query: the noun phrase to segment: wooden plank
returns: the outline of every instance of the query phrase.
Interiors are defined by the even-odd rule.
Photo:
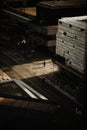
[[[63,32],[68,32],[76,35],[85,36],[87,35],[87,31],[85,30],[81,30],[83,31],[79,30],[78,30],[72,26],[73,27],[68,27],[65,25],[61,24],[61,26],[59,23],[58,27],[59,29],[65,31]]]
[[[62,34],[63,36],[64,34],[66,38],[69,37],[71,37],[73,39],[77,39],[77,42],[79,40],[83,42],[84,44],[86,41],[86,35],[84,36],[80,36],[78,33],[77,35],[73,33],[71,33],[67,31],[63,31],[62,29],[58,28],[58,32]]]
[[[84,61],[85,57],[87,56],[86,51],[85,49],[81,50],[77,47],[78,48],[74,47],[73,48],[73,44],[72,46],[68,43],[67,42],[63,43],[60,41],[58,41],[58,47],[56,47],[61,49],[61,47],[64,53],[65,56],[65,54],[70,55],[71,52],[71,56],[74,57],[78,58],[79,60]]]
[[[18,10],[27,14],[34,16],[36,16],[36,7],[21,7],[19,8],[15,8]]]
[[[46,34],[49,35],[56,35],[56,34],[58,27],[57,25],[52,25],[48,26],[44,26],[44,29],[46,29]]]
[[[72,17],[59,19],[59,23],[62,24],[66,25],[70,27],[73,27],[78,29],[79,27],[79,29],[84,28],[82,29],[87,30],[87,25],[83,20],[87,19],[87,16],[86,15],[84,16]]]
[[[58,26],[54,25],[47,26],[43,26],[33,23],[30,22],[28,25],[28,26],[31,31],[35,31],[37,33],[41,35],[47,36],[51,36],[56,35],[57,30]]]
[[[27,22],[30,22],[31,20],[31,19],[21,15],[11,11],[6,9],[2,9],[2,10],[5,14],[9,14],[12,18],[13,17],[17,18],[20,22],[25,22],[23,23]]]
[[[64,41],[72,43],[74,45],[76,45],[82,48],[87,48],[86,45],[85,43],[84,45],[84,42],[80,40],[79,41],[76,39],[72,39],[71,37],[67,37],[66,39],[66,36],[61,34],[61,33],[58,32],[56,36],[57,39],[62,39],[62,41]]]
[[[71,42],[63,41],[59,39],[57,41],[58,46],[59,44],[61,48],[65,48],[69,50],[69,49],[73,51],[76,51],[76,53],[82,53],[80,54],[85,56],[86,54],[86,50],[87,48],[83,47],[85,48],[80,47],[77,45],[72,44]]]
[[[23,108],[28,110],[29,109],[39,111],[51,113],[53,111],[49,111],[53,108],[53,110],[56,109],[57,106],[52,104],[38,102],[32,101],[26,101],[13,99],[9,98],[6,98],[0,97],[0,106],[5,106],[17,108]]]
[[[52,47],[56,46],[56,40],[51,40],[47,41],[47,47]]]

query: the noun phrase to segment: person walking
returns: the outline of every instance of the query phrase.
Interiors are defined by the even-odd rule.
[[[45,68],[46,65],[46,62],[44,60],[43,64]]]

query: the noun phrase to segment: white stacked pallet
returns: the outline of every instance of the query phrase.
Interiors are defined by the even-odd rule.
[[[86,54],[87,48],[87,16],[79,16],[79,17],[63,18],[58,21],[58,30],[56,36],[56,54],[57,54],[65,58],[66,67],[67,66],[68,66],[75,69],[79,72],[83,74],[84,74],[86,70],[86,66],[85,65],[87,61],[87,52]]]

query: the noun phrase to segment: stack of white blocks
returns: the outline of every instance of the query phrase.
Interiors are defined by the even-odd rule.
[[[86,53],[87,49],[87,16],[78,16],[80,17],[75,17],[63,18],[58,20],[58,28],[56,36],[56,54],[57,54],[65,58],[66,67],[67,66],[68,66],[74,69],[83,74],[87,71],[86,69],[87,55],[87,51]]]

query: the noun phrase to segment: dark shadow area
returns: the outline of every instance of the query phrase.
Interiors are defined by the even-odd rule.
[[[33,119],[30,116],[31,110],[29,113],[29,117],[26,117],[27,114],[23,115],[20,114],[20,115],[17,114],[14,118],[14,116],[9,119],[8,119],[8,123],[7,123],[5,119],[5,122],[8,124],[8,128],[10,129],[11,127],[9,123],[11,121],[12,124],[17,128],[16,126],[18,125],[19,129],[20,128],[23,127],[28,126],[29,120],[30,122],[29,126],[32,130],[33,128],[33,124],[39,128],[43,127],[42,129],[49,128],[51,127],[57,129],[60,127],[61,129],[64,125],[65,128],[68,128],[68,124],[72,124],[72,127],[74,127],[78,124],[77,122],[83,121],[82,117],[83,118],[84,118],[83,115],[85,114],[84,107],[79,105],[79,104],[75,102],[68,97],[66,96],[62,93],[54,88],[53,85],[58,85],[62,90],[67,92],[76,97],[78,101],[81,101],[80,103],[82,103],[81,99],[80,99],[79,89],[82,87],[80,79],[77,80],[76,77],[69,76],[71,75],[65,71],[60,71],[62,72],[55,72],[51,73],[48,75],[42,75],[42,79],[41,77],[36,77],[24,79],[22,79],[23,81],[36,90],[48,99],[48,101],[42,101],[45,102],[53,104],[58,104],[58,110],[61,109],[58,113],[59,114],[55,113],[54,115],[51,115],[50,119],[46,117],[43,117],[44,114],[40,113],[41,115],[42,116],[38,119],[37,120],[38,114],[35,119],[34,117]],[[10,68],[10,70],[12,66],[19,64],[21,64],[21,62],[15,63],[17,62],[13,62],[15,61],[11,59],[1,53],[0,55],[2,60],[0,62],[1,62],[1,66],[0,68],[5,71],[3,68],[4,67]],[[41,53],[39,53],[39,58],[44,56],[41,56]],[[47,81],[51,81],[52,84],[48,84],[50,83]],[[7,112],[7,116],[6,120],[9,116],[8,114]],[[20,111],[24,112],[26,111],[22,110],[24,111],[20,110]],[[75,123],[77,124],[74,126],[73,125]],[[33,115],[31,116],[35,117],[35,115]],[[48,55],[45,52],[46,56]],[[27,99],[28,101],[28,98],[24,99],[26,100]],[[17,120],[18,120],[20,123],[17,122]],[[24,63],[28,63],[26,62],[24,61]],[[37,101],[41,101],[40,99]],[[42,58],[39,60],[44,59]],[[36,57],[38,56],[36,55],[35,55]],[[27,61],[30,62],[30,61],[31,60]],[[18,111],[17,109],[16,113]],[[32,101],[31,98],[30,100]],[[6,129],[5,126],[4,128]],[[24,59],[26,59],[25,57]],[[8,69],[7,71],[9,71]],[[78,114],[79,112],[80,114]],[[79,115],[81,114],[81,116]],[[17,119],[16,121],[16,117]],[[3,120],[2,123],[3,124]],[[24,121],[24,125],[23,123]],[[59,121],[59,125],[58,123]],[[37,59],[38,61],[38,58]],[[82,123],[81,124],[82,126]],[[44,124],[44,127],[43,126]]]
[[[47,48],[43,47],[42,48],[41,46],[33,50],[28,50],[26,51],[25,49],[26,53],[25,51],[26,54],[24,54],[24,49],[23,47],[21,48],[22,47],[18,48],[6,48],[8,47],[4,48],[6,47],[2,48],[1,46],[0,52],[1,56],[0,54],[1,61],[0,62],[1,62],[1,66],[4,66],[5,64],[9,65],[9,67],[16,65],[20,65],[26,63],[32,63],[36,61],[39,61],[37,62],[47,60],[51,58],[51,54],[48,50]],[[14,53],[12,56],[11,53]]]
[[[58,92],[48,84],[43,81],[43,85],[42,85],[45,89],[40,88],[42,83],[38,77],[37,77],[33,79],[26,79],[22,81],[24,81],[29,84],[33,80],[33,85],[31,85],[31,87],[37,89],[41,93],[44,95],[43,93],[45,93],[45,94],[51,101],[46,102],[38,102],[30,100],[27,100],[32,103],[29,105],[25,103],[23,103],[22,107],[19,101],[19,106],[14,105],[10,106],[8,101],[8,105],[2,104],[4,105],[0,105],[0,121],[1,127],[0,125],[1,130],[12,129],[14,125],[14,129],[35,129],[35,127],[42,130],[47,129],[53,129],[51,130],[57,129],[55,130],[59,129],[61,130],[66,128],[68,129],[72,129],[83,128],[85,123],[85,116],[84,118],[85,112],[80,110],[79,108],[76,104],[76,103],[72,101],[68,98],[62,94]],[[52,103],[52,102],[56,97],[56,103]],[[37,88],[36,83],[37,81],[38,86]],[[15,104],[17,104],[17,101],[19,100],[16,100]],[[26,101],[26,100],[22,100],[22,101]],[[39,80],[39,85],[38,83]],[[52,105],[49,105],[50,104]]]
[[[25,59],[23,62],[27,63],[26,62],[28,61],[29,62],[35,61],[33,60],[41,60],[49,58],[50,55],[51,57],[51,54],[47,47],[46,48],[45,43],[43,46],[40,42],[42,41],[40,41],[38,42],[38,38],[36,32],[32,32],[32,29],[31,31],[29,26],[28,28],[28,24],[21,22],[18,20],[14,18],[13,18],[9,15],[3,14],[5,15],[1,14],[0,21],[0,42],[1,50],[5,49],[4,50],[4,51],[8,50],[8,52],[12,50],[13,50],[13,54],[16,50],[18,52],[18,56],[21,61],[21,63],[23,59],[23,58],[19,56],[22,55]],[[5,56],[4,56],[2,57],[1,58],[1,59],[5,59]],[[41,55],[39,55],[39,50],[40,52]],[[40,37],[40,33],[38,36]],[[39,42],[40,44],[39,46],[38,44]],[[11,63],[14,64],[16,63]],[[33,38],[32,36],[33,34]],[[43,38],[44,40],[44,37]],[[37,58],[38,56],[38,59]]]
[[[25,7],[30,6],[28,7],[36,6],[36,3],[42,1],[44,0],[35,0],[34,1],[30,0],[11,0],[13,1],[9,0],[11,1],[7,0],[4,2],[5,1],[0,2],[4,4],[1,5],[5,6],[6,5],[14,7]],[[47,1],[45,0],[43,1]]]
[[[85,77],[84,88],[84,98],[83,99],[86,105],[86,109],[87,107],[87,86],[86,88],[87,84],[87,77],[86,79],[87,75],[87,52],[86,54],[86,58],[85,56],[86,60],[85,65],[85,71],[84,69],[85,73]],[[87,36],[86,39],[86,47],[85,45],[86,48],[86,52],[87,50]],[[87,26],[86,24],[86,37],[87,35]],[[87,24],[87,21],[87,20],[83,21]]]
[[[33,88],[39,92],[43,95],[48,99],[48,101],[55,103],[61,103],[67,107],[67,109],[69,109],[69,105],[70,105],[70,109],[75,109],[76,105],[80,107],[82,109],[86,109],[85,106],[83,98],[84,96],[84,88],[83,90],[84,81],[81,81],[81,79],[72,76],[68,73],[64,71],[62,72],[54,72],[49,74],[31,78],[23,79],[24,82],[28,84]]]
[[[46,25],[52,24],[50,25],[55,24],[59,23],[58,22],[58,18],[59,19],[62,17],[70,17],[77,16],[86,15],[87,13],[87,5],[85,0],[84,2],[81,0],[79,0],[75,1],[77,0],[71,1],[73,0],[69,1],[71,0],[67,1],[68,0],[63,1],[59,0],[61,1],[49,1],[39,2],[36,4],[37,12],[37,19],[43,21],[43,26],[45,22]]]
[[[3,120],[0,120],[1,124],[1,130],[13,129],[14,126],[14,129],[27,129],[25,130],[29,129],[32,130],[36,128],[39,129],[45,130],[46,129],[53,129],[51,130],[57,129],[55,130],[59,129],[61,130],[66,128],[69,129],[69,128],[71,129],[75,128],[74,129],[81,127],[79,128],[83,127],[82,123],[75,118],[75,115],[70,114],[69,112],[64,112],[66,111],[61,110],[53,114],[38,111],[30,110],[26,109],[14,108],[5,107],[6,110],[4,112],[4,108],[2,107],[3,108],[0,112],[1,113],[2,111],[1,118]],[[81,124],[78,124],[79,123]]]

